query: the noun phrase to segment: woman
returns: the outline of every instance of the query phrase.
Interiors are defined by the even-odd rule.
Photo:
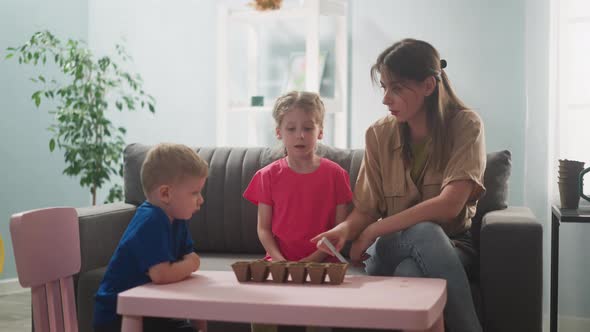
[[[483,125],[479,116],[465,106],[452,89],[444,69],[446,65],[434,47],[422,40],[404,39],[383,51],[370,71],[373,80],[380,83],[384,93],[383,103],[391,114],[372,124],[366,132],[365,156],[361,166],[354,193],[354,209],[344,222],[313,239],[315,243],[324,235],[340,250],[347,240],[354,240],[350,253],[351,261],[364,262],[367,274],[378,275],[443,278],[447,280],[447,304],[444,311],[445,325],[453,332],[473,332],[482,330],[475,311],[464,266],[468,266],[475,254],[471,244],[470,224],[476,208],[476,202],[484,192],[483,179],[486,158],[485,153]]]

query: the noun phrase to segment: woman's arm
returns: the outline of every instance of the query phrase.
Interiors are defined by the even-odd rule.
[[[335,220],[334,224],[337,225],[344,221],[347,215],[347,204],[341,204],[336,206]],[[323,262],[328,255],[323,249],[319,249],[307,257],[301,260],[302,261],[317,262]]]
[[[372,234],[376,237],[393,232],[405,229],[423,221],[432,221],[441,224],[452,222],[465,206],[471,194],[474,185],[472,181],[468,180],[454,181],[445,186],[439,195],[430,199],[424,201],[397,214],[388,217],[370,226]]]
[[[464,207],[470,197],[473,190],[474,184],[471,180],[460,180],[451,182],[445,186],[439,195],[418,204],[396,214],[385,218],[368,226],[361,234],[351,249],[351,258],[358,259],[373,242],[380,236],[406,229],[418,223],[426,221],[432,221],[441,224],[452,222]]]
[[[335,247],[339,252],[343,247],[347,239],[348,240],[353,240],[369,225],[375,221],[375,219],[369,215],[364,213],[355,207],[351,213],[343,221],[327,232],[322,233],[311,239],[311,242],[316,243],[323,237],[326,237]],[[326,247],[320,247],[321,250],[327,253],[332,254]]]
[[[272,233],[271,223],[272,215],[272,206],[262,203],[258,203],[258,216],[257,233],[262,244],[266,251],[271,257],[273,261],[281,261],[285,259],[280,251]]]

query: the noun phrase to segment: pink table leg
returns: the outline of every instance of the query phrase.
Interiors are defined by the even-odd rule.
[[[442,313],[440,317],[435,323],[431,326],[432,327],[426,330],[407,330],[403,332],[444,332],[444,321]]]
[[[191,320],[190,322],[193,327],[194,328],[199,332],[207,332],[207,321],[203,320]]]
[[[445,330],[444,325],[444,321],[442,313],[439,319],[438,319],[428,331],[435,332],[444,332]]]
[[[123,316],[122,322],[122,326],[121,331],[124,332],[141,332],[143,329],[143,317],[139,316]]]

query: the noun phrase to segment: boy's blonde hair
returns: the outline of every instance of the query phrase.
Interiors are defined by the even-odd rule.
[[[323,128],[325,109],[324,105],[320,97],[317,93],[302,91],[292,91],[278,98],[274,106],[272,115],[275,120],[277,128],[280,127],[285,114],[293,108],[299,108],[308,113],[312,113],[320,128]]]
[[[207,176],[208,172],[208,164],[192,149],[182,144],[162,143],[153,147],[149,150],[141,168],[141,180],[144,193],[146,196],[159,186],[167,184],[174,184],[190,176],[201,178]]]

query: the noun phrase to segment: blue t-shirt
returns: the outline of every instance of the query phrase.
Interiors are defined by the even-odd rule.
[[[138,207],[135,214],[122,237],[110,261],[95,298],[94,319],[94,327],[112,322],[117,318],[116,310],[117,296],[120,292],[151,282],[148,273],[149,268],[163,262],[174,262],[182,259],[184,255],[191,253],[193,249],[193,242],[188,229],[186,220],[175,220],[171,223],[168,217],[162,209],[146,201]]]

